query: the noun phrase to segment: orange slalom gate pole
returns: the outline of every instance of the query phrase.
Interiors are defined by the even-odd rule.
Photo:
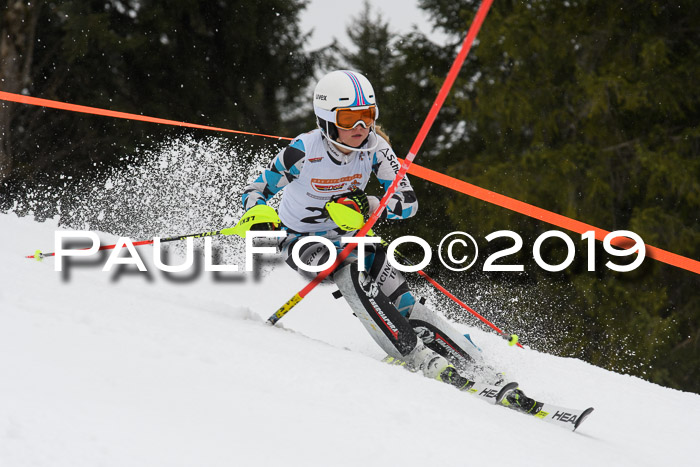
[[[609,232],[605,230],[503,195],[490,191],[416,164],[412,164],[408,171],[410,174],[481,200],[525,215],[574,232],[582,234],[587,231],[594,231],[596,239],[602,241]],[[279,140],[292,140],[293,138],[227,129],[170,120],[67,103],[0,91],[0,100],[103,116],[193,128],[272,138]],[[647,257],[700,275],[700,261],[679,255],[657,247],[646,244]],[[625,248],[627,243],[621,236],[612,241],[613,245]]]
[[[228,129],[196,124],[189,123],[129,113],[67,103],[0,91],[0,99],[13,102],[76,112],[123,119],[133,120],[191,128],[233,133],[246,135],[259,136],[284,140],[291,140],[292,138],[249,132]]]
[[[423,143],[443,104],[461,68],[491,5],[493,0],[484,0],[479,8],[472,24],[457,56],[454,61],[442,86],[406,158],[402,164],[394,180],[387,190],[378,207],[371,215],[365,224],[355,236],[360,237],[365,236],[376,222],[396,189],[398,183],[402,180]],[[355,247],[351,242],[341,251],[333,265],[320,273],[308,284],[283,305],[272,315],[268,318],[268,322],[273,325],[276,323],[328,276],[345,260]]]
[[[510,345],[516,345],[523,349],[522,343],[518,342],[517,336],[507,333],[498,327],[466,304],[461,300],[445,288],[425,272],[422,269],[416,272],[425,279],[432,285],[446,296],[466,310],[474,316],[493,329],[505,339],[509,341]],[[411,260],[397,250],[394,250],[394,253],[405,261],[408,265],[412,266],[416,265]],[[383,246],[388,247],[389,244],[382,238],[381,242]]]
[[[432,285],[445,295],[470,313],[497,332],[505,339],[512,343],[513,335],[507,334],[480,314],[467,305],[453,294],[446,289],[426,273],[421,270],[417,272],[428,281]],[[523,348],[522,344],[517,341],[515,343],[518,347]]]
[[[409,172],[421,178],[484,201],[573,232],[582,234],[588,231],[593,231],[596,239],[602,241],[611,232],[585,223],[494,192],[444,174],[414,164]],[[649,245],[645,243],[646,257],[695,273],[700,275],[700,261],[689,258]],[[610,242],[614,245],[624,248],[629,246],[630,240],[623,237],[617,237]]]

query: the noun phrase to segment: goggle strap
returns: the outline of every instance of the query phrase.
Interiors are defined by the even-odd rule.
[[[335,112],[333,111],[329,111],[321,108],[317,106],[313,106],[316,113],[316,115],[323,119],[327,121],[335,124]]]

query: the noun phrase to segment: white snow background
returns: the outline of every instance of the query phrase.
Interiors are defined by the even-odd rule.
[[[40,222],[11,213],[0,213],[0,467],[159,466],[451,466],[515,464],[521,466],[696,466],[700,396],[658,386],[634,377],[613,373],[581,361],[510,347],[496,335],[462,325],[492,361],[531,396],[558,405],[576,408],[595,407],[595,411],[575,433],[485,402],[446,385],[380,362],[383,355],[344,302],[331,298],[332,286],[319,286],[273,328],[264,320],[307,283],[284,264],[264,268],[264,273],[199,273],[169,277],[152,266],[153,246],[137,247],[150,272],[136,273],[134,268],[101,272],[106,258],[68,267],[68,275],[55,271],[53,257],[40,262],[23,258],[38,249],[53,251],[58,218]],[[199,197],[208,190],[206,177],[197,167],[214,167],[224,180],[250,174],[230,165],[230,154],[211,155],[221,148],[207,147],[200,151],[195,143],[185,141],[152,157],[152,163],[112,177],[83,200],[84,209],[97,209],[96,192],[123,188],[127,178],[139,186],[150,210],[171,201],[172,189],[185,196],[197,177]],[[160,212],[161,227],[148,226],[138,239],[202,231],[207,218],[185,202],[176,216],[173,205]],[[228,187],[228,203],[237,209],[241,178]],[[137,235],[132,230],[100,233],[103,244],[114,243],[120,235]],[[223,263],[244,265],[237,255],[224,248]],[[238,239],[216,237],[213,244],[235,249]],[[171,248],[171,264],[182,262],[182,247]],[[138,216],[138,203],[125,208],[126,216]],[[159,178],[152,175],[156,168],[165,170]],[[111,216],[103,207],[99,219]]]

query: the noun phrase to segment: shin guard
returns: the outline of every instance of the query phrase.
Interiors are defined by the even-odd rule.
[[[344,297],[371,336],[389,356],[398,358],[406,356],[415,349],[418,343],[418,338],[413,328],[407,319],[399,313],[395,306],[391,301],[381,290],[369,274],[358,270],[356,263],[352,262],[344,265],[333,274],[333,279]]]

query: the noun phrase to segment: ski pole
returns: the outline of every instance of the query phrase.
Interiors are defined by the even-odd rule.
[[[432,285],[446,296],[493,329],[502,337],[509,342],[509,345],[516,345],[521,348],[523,348],[516,334],[510,334],[506,333],[480,314],[466,304],[445,288],[422,270],[416,272],[425,279]],[[410,266],[414,266],[416,264],[413,262],[399,251],[395,249],[394,251],[397,256],[403,260]],[[380,239],[382,244],[385,248],[390,245],[384,239]]]
[[[372,213],[367,222],[355,236],[359,237],[365,236],[378,220],[398,185],[405,175],[420,149],[461,68],[491,5],[493,0],[484,0],[481,4],[466,37],[430,110],[394,180],[387,190],[376,210]],[[336,260],[330,267],[320,273],[308,284],[297,293],[268,318],[268,322],[273,325],[283,317],[319,284],[327,277],[345,260],[355,247],[351,242],[341,251]]]
[[[191,234],[180,235],[167,238],[160,239],[160,242],[166,242],[182,240],[190,237],[194,238],[209,237],[219,235],[237,235],[244,238],[247,232],[257,224],[270,224],[273,226],[279,226],[280,222],[278,215],[273,209],[265,205],[258,205],[247,211],[234,227],[226,228],[220,230]],[[26,258],[40,260],[46,257],[55,256],[55,253],[43,253],[37,249],[34,254],[26,256]],[[134,246],[153,244],[155,240],[151,239],[134,242]],[[97,250],[106,250],[116,248],[116,244],[100,246]],[[86,250],[89,248],[84,248],[80,250]]]
[[[182,240],[191,237],[195,238],[215,236],[218,235],[230,235],[233,228],[228,228],[220,230],[191,234],[180,235],[167,238],[161,238],[159,242],[168,242]],[[39,261],[47,257],[55,256],[55,252],[48,253],[44,253],[37,249],[34,254],[25,256],[25,258],[31,259],[35,259]],[[145,240],[133,242],[134,246],[148,245],[154,243],[154,239],[148,239],[150,240]],[[113,249],[118,245],[116,244],[100,246],[97,250],[104,250]],[[86,250],[89,248],[82,248],[78,250]]]

